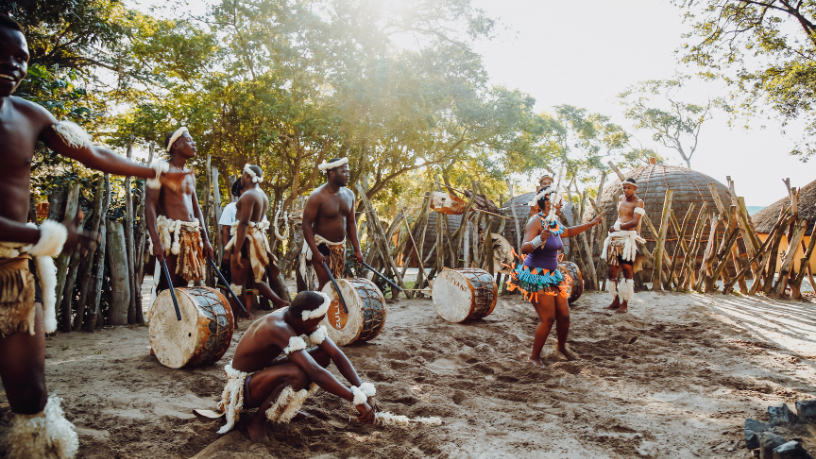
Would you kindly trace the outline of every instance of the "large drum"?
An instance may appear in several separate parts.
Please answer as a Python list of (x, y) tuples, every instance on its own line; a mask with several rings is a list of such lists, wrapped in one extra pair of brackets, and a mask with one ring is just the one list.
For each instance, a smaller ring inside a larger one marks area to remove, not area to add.
[(434, 280), (432, 292), (434, 306), (438, 314), (445, 320), (458, 323), (470, 319), (476, 319), (485, 317), (492, 313), (497, 301), (497, 286), (492, 276), (485, 270), (469, 268), (467, 269), (446, 269)]
[(575, 263), (566, 261), (559, 262), (558, 269), (563, 275), (568, 276), (573, 280), (570, 284), (570, 292), (568, 298), (568, 303), (572, 303), (578, 299), (582, 295), (583, 289), (583, 281), (581, 273), (578, 267)]
[(336, 279), (337, 284), (342, 294), (348, 309), (348, 314), (344, 311), (331, 281), (325, 285), (322, 291), (333, 299), (326, 316), (321, 323), (327, 326), (329, 337), (337, 344), (342, 346), (358, 341), (367, 341), (375, 338), (384, 327), (387, 313), (383, 294), (374, 283), (367, 279), (361, 278), (354, 278), (350, 279)]
[(233, 315), (229, 304), (225, 297), (215, 289), (205, 287), (175, 288), (182, 319), (177, 319), (170, 291), (165, 289), (158, 295), (153, 305), (149, 323), (149, 339), (151, 347), (160, 362), (167, 367), (175, 369), (215, 363), (223, 356), (230, 346), (234, 328)]

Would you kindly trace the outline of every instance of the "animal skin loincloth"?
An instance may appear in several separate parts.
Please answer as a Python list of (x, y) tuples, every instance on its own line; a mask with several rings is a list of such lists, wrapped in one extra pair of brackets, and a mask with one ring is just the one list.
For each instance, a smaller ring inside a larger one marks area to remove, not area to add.
[[(319, 248), (320, 244), (327, 246), (330, 252), (325, 258), (327, 264), (330, 272), (335, 279), (343, 278), (345, 269), (345, 248), (346, 238), (339, 242), (332, 242), (321, 236), (315, 233), (315, 245)], [(310, 262), (314, 256), (308, 244), (304, 241), (301, 255), (299, 271), (304, 281), (307, 285), (307, 290), (315, 290), (317, 287), (317, 282), (313, 267)]]
[[(177, 259), (175, 272), (187, 281), (203, 280), (205, 276), (205, 260), (203, 252), (203, 243), (200, 232), (199, 220), (188, 222), (177, 220), (172, 220), (164, 216), (159, 216), (157, 220), (157, 231), (165, 251), (165, 256), (176, 255)], [(152, 254), (153, 245), (151, 239), (150, 248)]]
[[(254, 276), (256, 282), (261, 282), (268, 266), (271, 260), (278, 260), (271, 252), (267, 238), (266, 232), (270, 225), (268, 221), (260, 222), (249, 222), (246, 234), (246, 240), (245, 244), (248, 244), (248, 253)], [(231, 250), (236, 243), (237, 233), (236, 227), (241, 223), (236, 221), (231, 224), (233, 228), (233, 236), (225, 247), (225, 251)]]

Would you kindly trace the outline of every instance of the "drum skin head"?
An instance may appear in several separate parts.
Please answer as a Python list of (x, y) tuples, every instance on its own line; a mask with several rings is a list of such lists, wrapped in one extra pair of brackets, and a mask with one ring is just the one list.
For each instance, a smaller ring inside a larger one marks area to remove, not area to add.
[(326, 315), (321, 323), (327, 327), (329, 336), (337, 345), (342, 346), (358, 341), (366, 341), (375, 338), (384, 326), (387, 312), (383, 295), (373, 282), (360, 278), (352, 279), (337, 279), (336, 281), (349, 310), (348, 315), (344, 312), (342, 306), (331, 282), (327, 283), (322, 291), (330, 296), (332, 302)]
[(176, 369), (188, 366), (213, 363), (219, 360), (227, 350), (231, 341), (233, 330), (233, 315), (226, 298), (218, 291), (205, 287), (175, 288), (182, 317), (181, 321), (177, 320), (170, 291), (166, 290), (158, 294), (149, 325), (149, 338), (151, 347), (160, 363), (167, 367)]
[(432, 291), (434, 306), (438, 314), (446, 321), (457, 323), (470, 319), (476, 319), (485, 317), (494, 311), (497, 300), (497, 287), (491, 275), (482, 269), (465, 268), (467, 269), (444, 269), (434, 281)]

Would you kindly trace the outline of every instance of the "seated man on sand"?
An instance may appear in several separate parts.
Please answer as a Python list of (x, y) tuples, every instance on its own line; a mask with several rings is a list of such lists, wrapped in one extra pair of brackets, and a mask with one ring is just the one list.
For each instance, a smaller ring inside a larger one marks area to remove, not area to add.
[[(326, 327), (319, 324), (328, 310), (331, 301), (327, 294), (305, 290), (296, 296), (289, 307), (278, 310), (254, 322), (243, 336), (236, 349), (232, 362), (224, 368), (228, 379), (218, 406), (228, 419), (218, 433), (227, 433), (233, 428), (242, 409), (258, 408), (247, 427), (248, 437), (257, 442), (265, 437), (265, 418), (273, 422), (289, 422), (296, 414), (308, 396), (320, 388), (351, 402), (360, 413), (358, 418), (361, 423), (374, 423), (377, 406), (373, 399), (376, 391), (372, 383), (363, 383), (345, 354), (328, 338)], [(332, 361), (351, 386), (347, 387), (335, 378), (326, 368)]]

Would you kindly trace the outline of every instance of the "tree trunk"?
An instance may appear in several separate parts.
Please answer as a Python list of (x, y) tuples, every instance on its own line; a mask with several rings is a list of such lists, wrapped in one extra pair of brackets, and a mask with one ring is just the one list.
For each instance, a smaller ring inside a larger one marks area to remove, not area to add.
[(53, 189), (48, 199), (49, 203), (49, 212), (47, 218), (59, 222), (63, 220), (67, 197), (67, 189), (64, 187)]
[[(78, 331), (82, 327), (92, 281), (95, 256), (99, 248), (98, 247), (88, 251), (83, 258), (79, 270), (81, 274), (81, 282), (79, 292), (79, 297), (77, 303), (77, 310), (73, 326), (73, 330)], [(90, 230), (92, 234), (99, 234), (100, 223), (104, 220), (103, 210), (104, 192), (104, 177), (100, 176), (97, 181), (96, 190), (94, 196), (93, 216)]]
[(219, 227), (219, 223), (221, 216), (221, 201), (219, 183), (219, 175), (216, 167), (212, 167), (212, 180), (214, 205), (213, 207), (215, 218), (215, 232), (216, 252), (217, 262), (220, 263), (223, 258), (224, 245), (227, 241), (222, 241), (221, 232)]
[[(72, 258), (69, 254), (64, 252), (59, 255), (56, 262), (57, 274), (57, 284), (55, 289), (56, 297), (56, 303), (62, 305), (62, 293), (64, 290), (68, 268)], [(78, 204), (80, 192), (79, 184), (76, 183), (70, 186), (66, 203), (64, 219), (73, 219), (76, 215), (79, 208)], [(71, 325), (71, 315), (69, 310), (67, 315), (63, 310), (60, 318), (61, 330), (69, 330)]]
[(100, 225), (99, 233), (100, 239), (100, 245), (95, 257), (94, 273), (91, 279), (91, 283), (93, 288), (89, 294), (90, 298), (88, 312), (88, 316), (83, 325), (83, 330), (87, 332), (93, 332), (100, 320), (100, 306), (106, 254), (107, 238), (107, 224)]
[(129, 323), (131, 304), (131, 297), (129, 271), (127, 261), (127, 252), (124, 229), (122, 223), (111, 221), (107, 221), (107, 259), (111, 277), (112, 300), (108, 316), (110, 325), (125, 325)]

